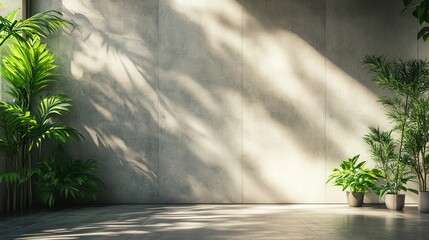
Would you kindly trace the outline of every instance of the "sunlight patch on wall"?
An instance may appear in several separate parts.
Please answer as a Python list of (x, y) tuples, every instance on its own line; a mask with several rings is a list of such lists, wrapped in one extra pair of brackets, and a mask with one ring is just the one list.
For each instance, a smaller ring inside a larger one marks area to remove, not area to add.
[(182, 14), (198, 25), (204, 25), (203, 31), (206, 31), (210, 33), (222, 33), (217, 35), (206, 34), (207, 39), (213, 51), (217, 54), (222, 54), (227, 57), (230, 54), (225, 47), (224, 43), (227, 41), (229, 49), (240, 50), (242, 45), (242, 40), (240, 32), (242, 25), (242, 6), (234, 0), (219, 0), (215, 2), (196, 0), (173, 0), (168, 3), (175, 11)]
[[(331, 62), (327, 60), (328, 86), (328, 93), (327, 93), (329, 108), (327, 113), (329, 122), (327, 131), (328, 135), (337, 140), (338, 146), (346, 151), (347, 157), (351, 157), (352, 155), (361, 154), (362, 159), (369, 159), (369, 152), (366, 144), (362, 138), (368, 131), (368, 127), (371, 126), (385, 128), (382, 126), (389, 126), (389, 122), (380, 103), (377, 102), (378, 96), (346, 73)], [(368, 79), (372, 77), (368, 74)]]
[[(241, 97), (243, 113), (243, 181), (244, 201), (269, 201), (304, 202), (307, 198), (311, 202), (325, 202), (326, 161), (335, 163), (341, 159), (326, 159), (325, 153), (329, 158), (331, 150), (326, 151), (326, 144), (341, 154), (345, 149), (365, 155), (366, 147), (362, 137), (369, 124), (385, 124), (385, 118), (377, 102), (377, 96), (371, 91), (327, 59), (324, 52), (317, 50), (297, 34), (285, 29), (268, 28), (260, 24), (257, 19), (240, 6), (236, 1), (228, 0), (212, 3), (204, 1), (191, 1), (177, 0), (171, 2), (171, 6), (201, 28), (206, 35), (215, 56), (224, 57), (227, 51), (241, 52), (243, 61), (243, 92), (235, 92)], [(211, 152), (217, 161), (222, 162), (222, 155), (227, 156), (225, 151), (213, 152), (214, 145), (221, 150), (223, 143), (211, 135), (205, 136), (196, 134), (191, 136), (198, 145), (194, 152)], [(237, 170), (234, 160), (222, 163), (231, 175)], [(208, 94), (199, 91), (192, 93), (197, 96), (223, 95), (213, 91)], [(202, 132), (201, 129), (210, 128), (210, 124), (202, 124), (200, 129), (194, 132)], [(308, 185), (315, 186), (311, 192), (303, 191)], [(227, 105), (222, 105), (221, 109), (235, 110)], [(232, 139), (241, 137), (231, 134)], [(202, 161), (208, 156), (199, 156)], [(231, 155), (240, 155), (237, 151)], [(189, 116), (186, 112), (180, 115)]]

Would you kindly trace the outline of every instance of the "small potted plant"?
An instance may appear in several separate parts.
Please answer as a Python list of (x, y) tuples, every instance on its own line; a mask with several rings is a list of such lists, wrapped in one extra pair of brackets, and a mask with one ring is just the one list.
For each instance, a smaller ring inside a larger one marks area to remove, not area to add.
[(375, 189), (380, 198), (385, 196), (385, 203), (387, 208), (393, 210), (402, 210), (405, 204), (405, 194), (401, 194), (400, 192), (409, 191), (418, 194), (418, 192), (414, 189), (406, 187), (407, 181), (413, 181), (414, 177), (407, 169), (401, 157), (397, 152), (398, 148), (394, 140), (391, 135), (393, 131), (380, 131), (378, 128), (370, 127), (370, 131), (364, 138), (365, 142), (369, 145), (372, 159), (376, 162), (380, 177), (380, 185), (373, 188)]
[(357, 155), (352, 158), (347, 159), (340, 164), (340, 168), (333, 169), (333, 173), (328, 177), (327, 183), (334, 180), (334, 186), (341, 186), (343, 191), (348, 189), (347, 193), (347, 200), (350, 207), (361, 207), (363, 203), (364, 194), (374, 187), (377, 182), (378, 176), (378, 170), (376, 169), (365, 168), (366, 161), (358, 162), (359, 156), (361, 155)]

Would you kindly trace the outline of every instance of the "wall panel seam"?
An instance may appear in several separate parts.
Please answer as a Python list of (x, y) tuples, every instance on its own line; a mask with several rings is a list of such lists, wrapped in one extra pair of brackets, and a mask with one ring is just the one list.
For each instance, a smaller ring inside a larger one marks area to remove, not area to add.
[(156, 198), (156, 202), (160, 202), (160, 127), (161, 129), (160, 122), (160, 70), (160, 1), (157, 1), (157, 32), (157, 85), (157, 97), (158, 103), (157, 120), (158, 130), (157, 135), (158, 133), (157, 140), (158, 141), (157, 148), (157, 175)]
[(243, 200), (244, 193), (243, 184), (244, 186), (243, 177), (243, 173), (244, 153), (244, 98), (244, 90), (243, 86), (244, 82), (244, 49), (243, 36), (244, 26), (243, 22), (244, 8), (244, 0), (241, 0), (241, 86), (240, 84), (241, 90), (241, 141), (241, 164), (240, 162), (241, 168), (241, 203), (243, 203), (244, 199)]
[[(325, 82), (324, 86), (325, 88), (324, 97), (325, 103), (324, 101), (325, 113), (325, 123), (324, 136), (325, 140), (324, 145), (324, 180), (326, 183), (327, 163), (327, 122), (328, 118), (327, 103), (327, 56), (327, 23), (328, 25), (327, 16), (327, 6), (328, 2), (329, 1), (325, 0), (325, 27), (324, 32), (325, 36), (325, 42), (324, 63), (324, 82)], [(325, 189), (324, 193), (324, 201), (326, 204), (327, 200), (327, 189), (325, 184), (324, 189)]]

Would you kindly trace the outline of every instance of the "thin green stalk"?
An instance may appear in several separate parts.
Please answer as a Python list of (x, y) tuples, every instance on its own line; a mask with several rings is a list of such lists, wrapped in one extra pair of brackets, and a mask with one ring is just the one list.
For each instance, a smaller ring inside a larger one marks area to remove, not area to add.
[(11, 190), (9, 184), (6, 185), (7, 190), (7, 194), (6, 207), (6, 212), (9, 212), (10, 210), (10, 204)]
[(24, 193), (24, 189), (25, 183), (22, 183), (18, 185), (19, 191), (19, 209), (23, 209), (24, 205), (24, 199), (23, 197)]
[(17, 204), (16, 199), (17, 201), (16, 191), (17, 193), (17, 188), (16, 184), (13, 184), (13, 198), (12, 203), (13, 207), (13, 211), (16, 211)]
[[(29, 177), (27, 183), (28, 181), (28, 206), (31, 207), (32, 207), (32, 174), (30, 173)], [(30, 154), (28, 157), (28, 168), (31, 169), (32, 167), (32, 159)]]
[[(403, 135), (405, 130), (405, 126), (407, 118), (405, 117), (403, 120), (401, 128), (400, 141), (399, 150), (399, 157), (402, 157), (402, 153), (403, 139), (404, 141)], [(410, 97), (406, 96), (405, 102), (405, 109), (406, 111), (404, 115), (407, 116), (408, 116), (409, 106), (408, 107), (409, 102), (409, 98)]]

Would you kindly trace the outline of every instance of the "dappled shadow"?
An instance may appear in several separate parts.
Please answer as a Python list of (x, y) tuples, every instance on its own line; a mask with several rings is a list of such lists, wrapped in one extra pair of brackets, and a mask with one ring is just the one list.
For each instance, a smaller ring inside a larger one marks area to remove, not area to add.
[[(340, 1), (237, 1), (233, 0), (213, 1), (137, 1), (79, 1), (61, 1), (61, 9), (76, 26), (71, 32), (50, 40), (58, 58), (63, 78), (57, 88), (70, 96), (76, 106), (67, 121), (85, 134), (86, 142), (80, 145), (71, 144), (75, 157), (100, 159), (102, 163), (100, 174), (106, 184), (106, 191), (101, 197), (102, 202), (343, 202), (343, 193), (325, 186), (326, 174), (344, 158), (366, 150), (362, 137), (368, 126), (386, 124), (386, 118), (377, 102), (377, 91), (358, 62), (359, 58), (373, 48), (386, 49), (381, 42), (366, 49), (368, 41), (359, 43), (359, 36), (372, 33), (348, 29), (352, 34), (336, 34), (337, 23), (340, 30), (355, 25), (353, 16), (332, 14), (328, 16), (329, 11), (336, 11)], [(358, 14), (367, 14), (352, 2), (342, 13), (351, 7)], [(346, 44), (358, 44), (358, 50), (347, 51)], [(351, 21), (349, 25), (342, 25), (342, 17)], [(350, 43), (343, 43), (342, 38), (350, 39)], [(369, 29), (384, 28), (383, 24)]]
[(28, 240), (45, 239), (190, 239), (194, 238), (211, 239), (288, 239), (292, 238), (319, 239), (344, 239), (359, 236), (359, 239), (407, 239), (412, 238), (423, 239), (428, 233), (429, 220), (427, 216), (418, 214), (416, 207), (406, 207), (403, 212), (390, 211), (380, 207), (374, 207), (351, 208), (344, 205), (332, 205), (328, 206), (312, 205), (161, 205), (157, 206), (143, 205), (117, 205), (111, 206), (85, 207), (42, 212), (18, 218), (0, 219), (0, 235), (6, 239), (24, 239)]

